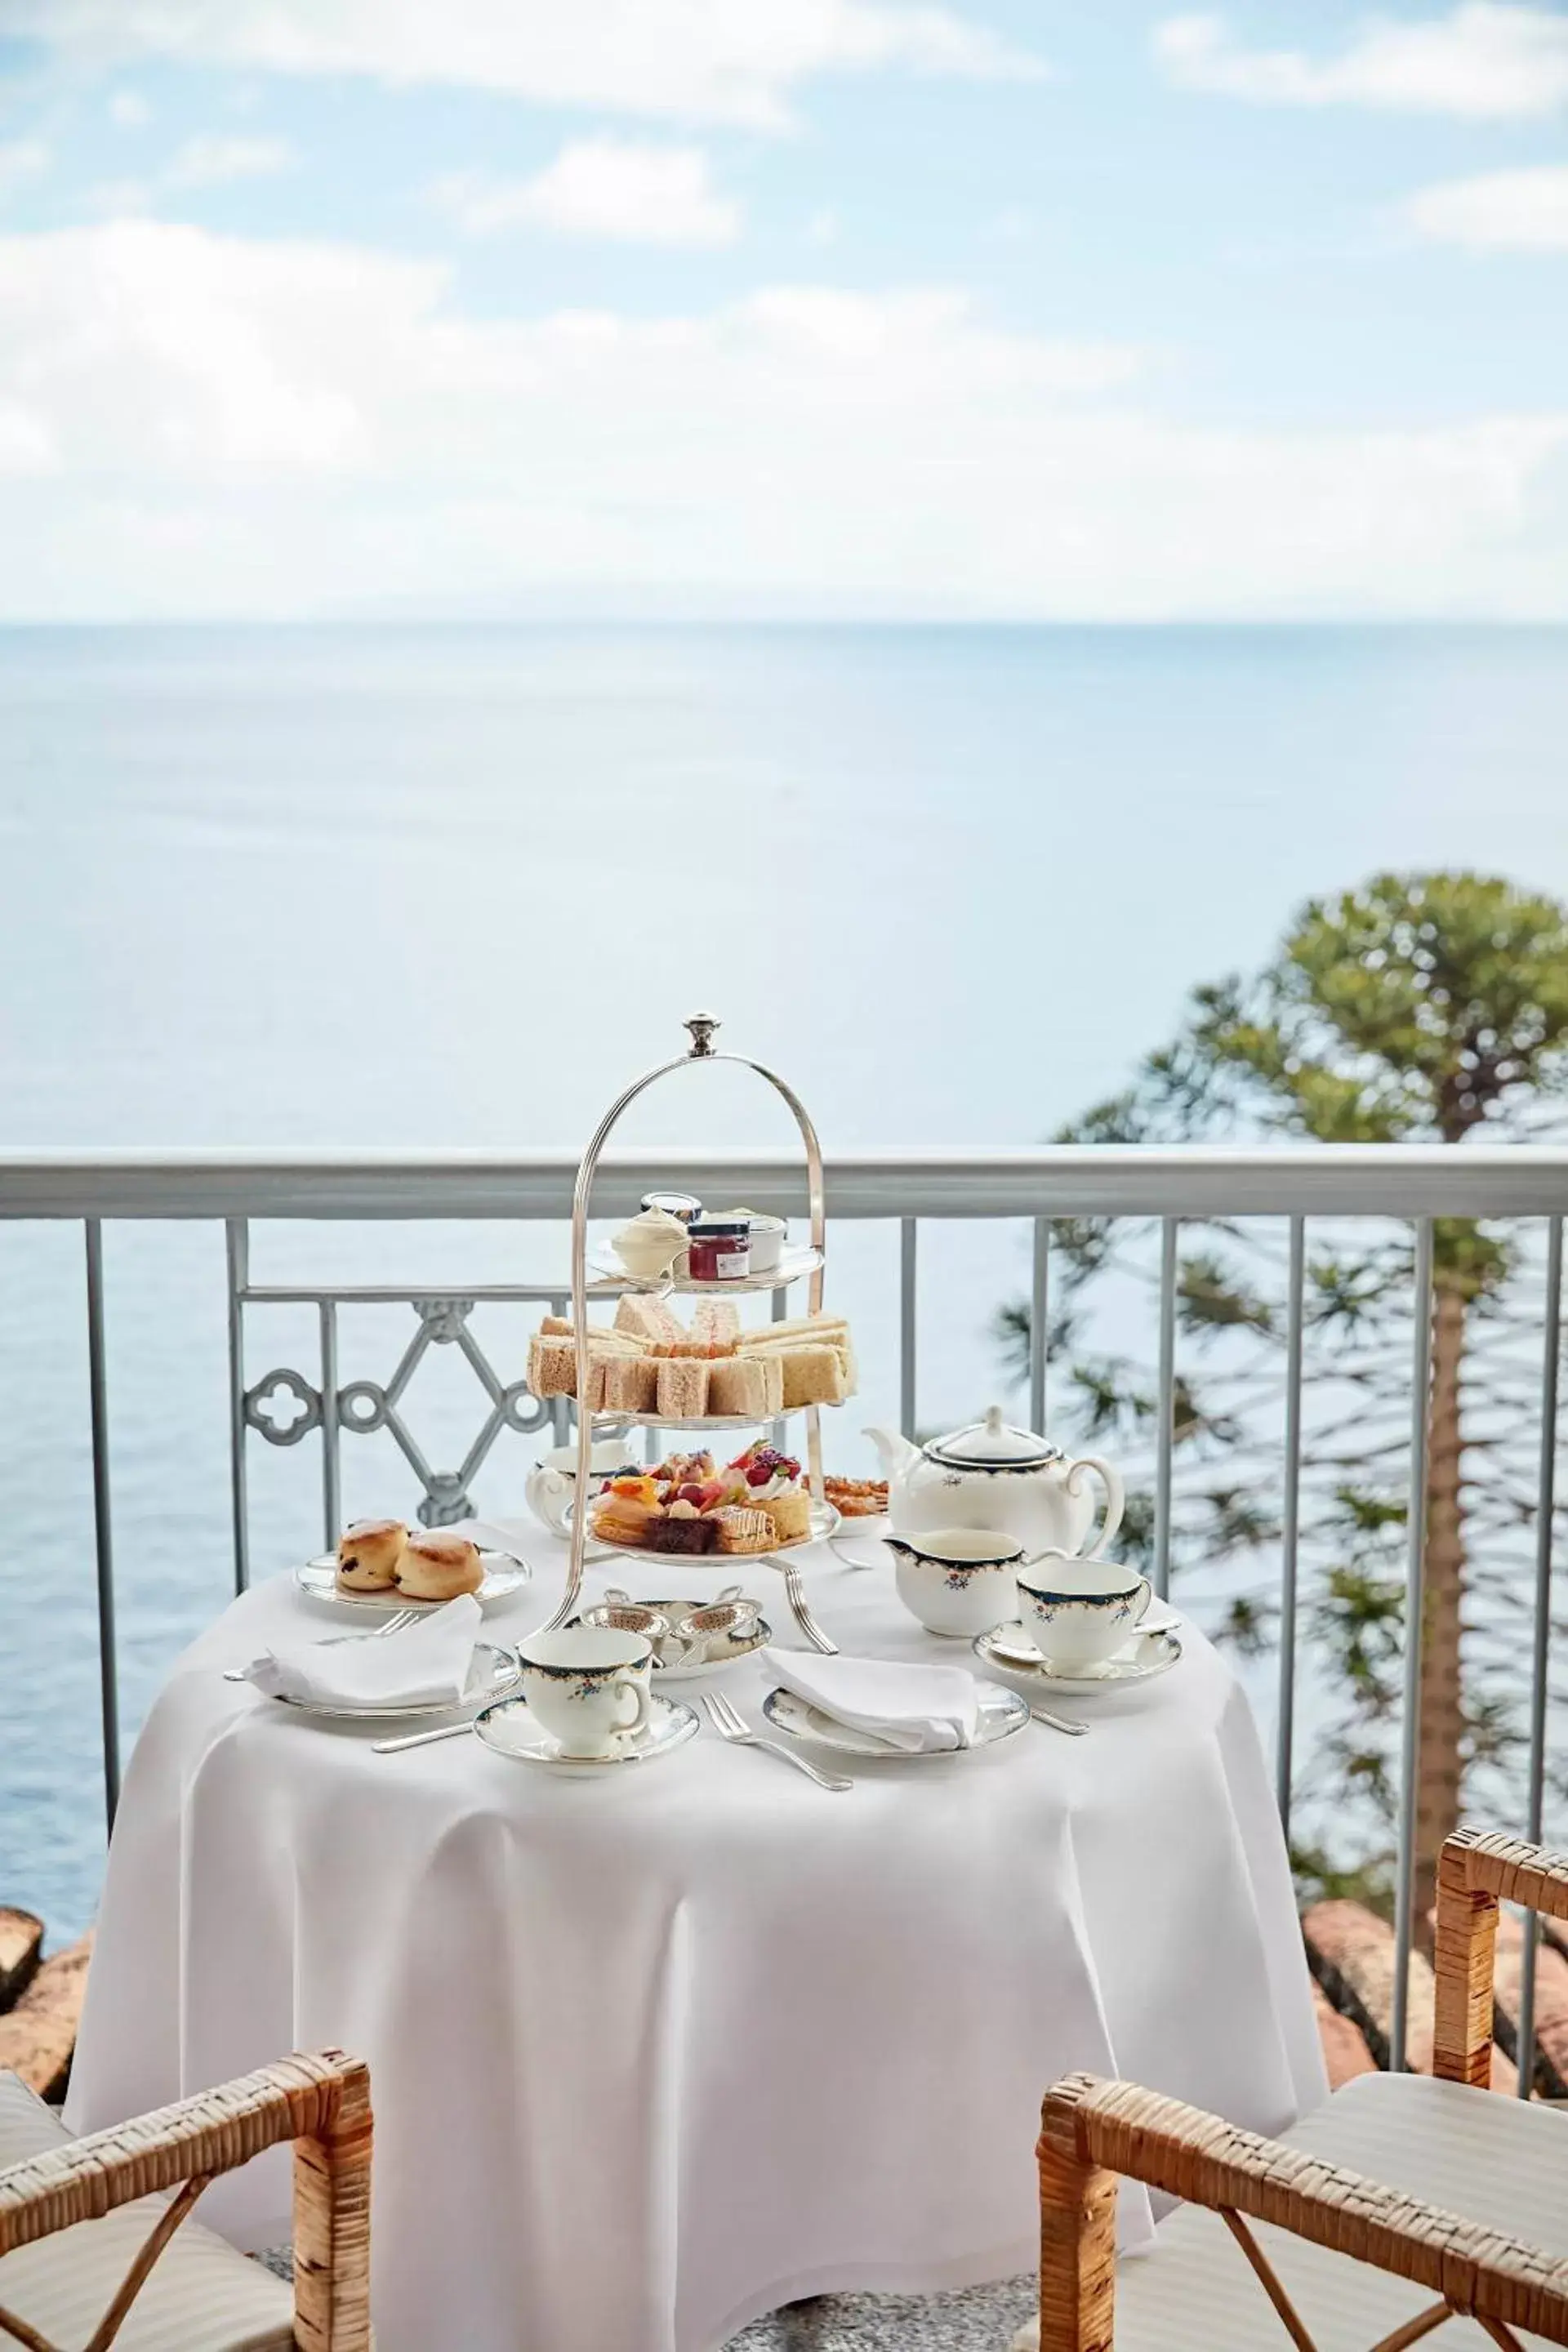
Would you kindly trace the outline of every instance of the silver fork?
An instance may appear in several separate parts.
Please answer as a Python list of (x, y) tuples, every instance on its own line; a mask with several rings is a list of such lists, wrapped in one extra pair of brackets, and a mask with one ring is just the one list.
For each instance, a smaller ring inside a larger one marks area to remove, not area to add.
[[(417, 1619), (420, 1612), (406, 1608), (394, 1612), (370, 1634), (331, 1637), (324, 1646), (335, 1645), (339, 1642), (353, 1640), (377, 1640), (398, 1631)], [(248, 1679), (247, 1672), (238, 1668), (224, 1669), (223, 1679), (238, 1684)]]
[(814, 1618), (805, 1598), (804, 1584), (798, 1570), (791, 1560), (773, 1555), (772, 1563), (783, 1572), (788, 1602), (798, 1625), (815, 1649), (824, 1654), (838, 1654), (837, 1646), (826, 1633)]
[(723, 1693), (705, 1694), (702, 1703), (716, 1730), (728, 1743), (753, 1747), (773, 1754), (798, 1769), (819, 1786), (831, 1792), (846, 1792), (854, 1787), (852, 1780), (825, 1773), (793, 1748), (752, 1732)]

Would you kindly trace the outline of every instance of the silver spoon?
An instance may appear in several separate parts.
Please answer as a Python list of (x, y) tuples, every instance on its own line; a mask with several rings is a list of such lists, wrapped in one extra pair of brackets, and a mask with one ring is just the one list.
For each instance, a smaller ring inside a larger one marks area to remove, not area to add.
[(392, 1753), (470, 1734), (475, 1731), (476, 1727), (472, 1720), (438, 1727), (415, 1733), (371, 1742), (372, 1751), (377, 1753)]

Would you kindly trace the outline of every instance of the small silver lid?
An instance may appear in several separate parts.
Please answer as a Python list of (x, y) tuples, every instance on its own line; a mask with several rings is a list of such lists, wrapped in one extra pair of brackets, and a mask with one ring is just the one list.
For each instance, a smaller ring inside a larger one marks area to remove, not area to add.
[(1062, 1458), (1061, 1449), (1042, 1436), (1005, 1423), (1001, 1407), (992, 1406), (983, 1419), (928, 1443), (922, 1449), (927, 1458), (945, 1467), (997, 1471), (1038, 1469)]
[(675, 1192), (654, 1192), (642, 1197), (640, 1207), (643, 1212), (657, 1210), (674, 1216), (683, 1223), (688, 1223), (701, 1212), (701, 1202), (694, 1196)]

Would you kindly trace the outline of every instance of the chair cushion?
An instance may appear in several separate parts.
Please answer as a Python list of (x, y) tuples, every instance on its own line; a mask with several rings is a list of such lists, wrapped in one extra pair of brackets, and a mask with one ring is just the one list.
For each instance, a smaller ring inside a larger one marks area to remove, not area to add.
[[(181, 2224), (143, 2284), (114, 2344), (118, 2352), (289, 2352), (294, 2341), (292, 2290), (191, 2217)], [(168, 2199), (161, 2194), (135, 2200), (100, 2219), (79, 2224), (0, 2257), (0, 2307), (11, 2310), (58, 2344), (81, 2344), (90, 2336)], [(0, 2073), (0, 2170), (68, 2144), (71, 2138), (56, 2116), (13, 2074)]]
[[(1554, 2254), (1568, 2254), (1568, 2116), (1509, 2096), (1409, 2074), (1369, 2074), (1353, 2079), (1280, 2138), (1288, 2144), (1472, 2220), (1504, 2230)], [(1186, 2205), (1160, 2224), (1152, 2253), (1122, 2263), (1117, 2274), (1116, 2352), (1260, 2352), (1289, 2341), (1250, 2266), (1216, 2214)], [(1358, 2352), (1436, 2300), (1431, 2292), (1263, 2224), (1254, 2231), (1321, 2352)], [(1489, 2347), (1490, 2340), (1471, 2320), (1451, 2319), (1432, 2340), (1447, 2352)]]

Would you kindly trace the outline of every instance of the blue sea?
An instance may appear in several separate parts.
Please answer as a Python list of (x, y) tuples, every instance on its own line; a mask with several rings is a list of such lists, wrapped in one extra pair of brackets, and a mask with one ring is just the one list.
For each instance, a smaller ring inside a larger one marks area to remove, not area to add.
[[(1114, 1090), (1173, 1025), (1190, 985), (1262, 961), (1300, 901), (1385, 867), (1481, 866), (1568, 898), (1568, 631), (1475, 628), (358, 628), (0, 630), (0, 1145), (479, 1144), (576, 1150), (625, 1078), (679, 1046), (683, 1014), (710, 1005), (729, 1043), (782, 1068), (812, 1108), (828, 1149), (1030, 1142)], [(0, 1427), (9, 1538), (0, 1562), (0, 1896), (43, 1911), (57, 1940), (90, 1918), (103, 1855), (80, 1231), (0, 1225)], [(126, 1747), (172, 1659), (230, 1591), (222, 1233), (209, 1226), (117, 1225), (107, 1233), (114, 1497)], [(922, 1238), (920, 1421), (944, 1427), (1001, 1391), (990, 1312), (1026, 1278), (1021, 1234), (954, 1226)], [(258, 1234), (257, 1271), (444, 1284), (559, 1276), (563, 1237), (543, 1230), (310, 1226)], [(896, 1236), (869, 1228), (836, 1237), (831, 1284), (860, 1327), (866, 1390), (836, 1467), (870, 1474), (859, 1421), (897, 1418)], [(776, 1105), (719, 1076), (666, 1089), (627, 1140), (786, 1142)], [(286, 1565), (319, 1541), (319, 1475), (310, 1445), (252, 1454), (256, 1570)], [(433, 1451), (461, 1454), (474, 1402), (447, 1363), (419, 1402)], [(349, 1507), (406, 1507), (396, 1462), (359, 1439), (345, 1447)], [(343, 1375), (386, 1373), (409, 1327), (371, 1313), (345, 1321)], [(310, 1320), (282, 1313), (252, 1335), (251, 1378), (275, 1360), (313, 1369)], [(517, 1509), (527, 1448), (512, 1439), (478, 1481), (481, 1507)], [(524, 1325), (496, 1318), (485, 1333), (509, 1373), (521, 1367)]]

